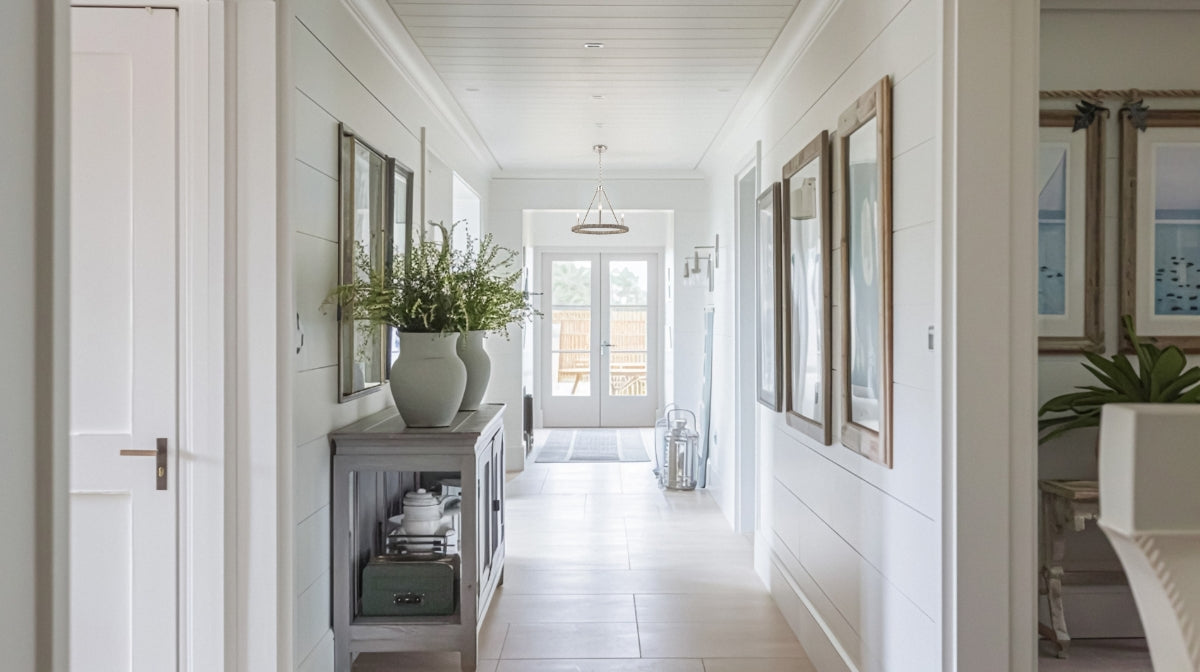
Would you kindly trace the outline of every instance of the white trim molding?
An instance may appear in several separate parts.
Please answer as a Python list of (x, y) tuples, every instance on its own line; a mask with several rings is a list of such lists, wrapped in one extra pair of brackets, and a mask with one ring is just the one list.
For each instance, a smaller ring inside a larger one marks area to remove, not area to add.
[(5, 669), (65, 672), (68, 668), (68, 473), (69, 205), (70, 53), (69, 4), (42, 0), (5, 0), (0, 13), (0, 42), (5, 46), (0, 71), (5, 90), (0, 103), (0, 171), (0, 205), (3, 209), (5, 245), (0, 246), (0, 310), (7, 323), (0, 352), (0, 421), (5, 429), (4, 447), (0, 455), (0, 568), (0, 643)]
[(465, 146), (469, 147), (479, 162), (500, 169), (500, 164), (468, 116), (455, 99), (397, 16), (385, 0), (341, 0), (365, 31), (389, 59), (405, 80), (421, 93), (426, 102), (459, 137)]
[(213, 143), (222, 116), (220, 91), (215, 88), (223, 79), (221, 71), (214, 71), (213, 50), (220, 50), (219, 12), (221, 3), (202, 0), (177, 0), (170, 4), (178, 9), (179, 211), (180, 362), (179, 557), (179, 659), (181, 672), (199, 672), (223, 665), (225, 616), (224, 602), (211, 596), (223, 594), (225, 577), (224, 490), (225, 486), (224, 397), (224, 231), (220, 188), (214, 184), (214, 170), (219, 170), (222, 145)]
[(804, 56), (812, 43), (821, 32), (830, 18), (841, 4), (841, 0), (814, 0), (800, 3), (789, 18), (771, 48), (727, 118), (695, 165), (697, 170), (715, 155), (721, 155), (719, 142), (733, 138), (733, 130), (745, 128), (773, 96), (787, 75)]
[(224, 200), (226, 268), (225, 338), (231, 349), (226, 352), (226, 545), (226, 656), (224, 669), (233, 672), (271, 672), (290, 659), (290, 651), (280, 654), (281, 646), (290, 641), (290, 631), (283, 634), (279, 603), (281, 577), (290, 577), (290, 554), (280, 554), (280, 517), (291, 513), (281, 511), (279, 455), (287, 450), (279, 442), (280, 404), (290, 404), (290, 395), (279, 395), (279, 348), (291, 333), (279, 334), (277, 179), (277, 52), (276, 3), (272, 0), (238, 0), (225, 3), (223, 51), (224, 93)]
[(1036, 219), (1035, 156), (1038, 121), (1038, 42), (1039, 8), (1037, 0), (991, 2), (948, 0), (943, 4), (942, 99), (939, 106), (941, 174), (937, 192), (943, 303), (941, 347), (943, 466), (943, 669), (947, 672), (1032, 672), (1036, 667), (1036, 421)]

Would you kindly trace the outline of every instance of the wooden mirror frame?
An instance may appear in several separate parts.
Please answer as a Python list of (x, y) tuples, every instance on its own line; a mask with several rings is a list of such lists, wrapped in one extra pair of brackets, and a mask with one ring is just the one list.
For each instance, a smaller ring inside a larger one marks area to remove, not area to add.
[[(1121, 137), (1120, 153), (1121, 157), (1119, 245), (1120, 249), (1119, 314), (1133, 316), (1139, 339), (1153, 340), (1159, 348), (1174, 344), (1190, 354), (1200, 352), (1200, 316), (1187, 316), (1196, 319), (1196, 332), (1189, 335), (1165, 335), (1152, 333), (1138, 321), (1137, 302), (1139, 274), (1138, 269), (1138, 203), (1139, 179), (1138, 175), (1139, 131), (1134, 125), (1129, 108), (1120, 111)], [(1200, 140), (1200, 110), (1150, 110), (1144, 113), (1145, 128), (1195, 128)], [(1120, 349), (1124, 352), (1133, 352), (1132, 346), (1122, 328)]]
[[(782, 290), (781, 258), (782, 252), (781, 201), (780, 182), (775, 182), (760, 194), (756, 200), (755, 223), (755, 266), (756, 334), (757, 338), (756, 357), (756, 378), (757, 396), (759, 403), (774, 411), (781, 410), (783, 397), (782, 362), (783, 357)], [(775, 383), (774, 393), (765, 390), (763, 384), (763, 319), (766, 315), (763, 310), (763, 298), (761, 294), (764, 269), (759, 265), (761, 242), (764, 234), (761, 214), (769, 206), (772, 212), (769, 234), (772, 242), (772, 258), (773, 268), (769, 270), (773, 294), (772, 305), (775, 365), (774, 369)]]
[[(1104, 188), (1104, 127), (1107, 111), (1101, 111), (1086, 130), (1085, 178), (1084, 251), (1083, 286), (1084, 298), (1083, 333), (1077, 336), (1039, 336), (1039, 353), (1078, 353), (1082, 350), (1090, 352), (1103, 352), (1105, 348), (1104, 317), (1104, 242), (1103, 214), (1105, 193)], [(1040, 128), (1073, 128), (1078, 114), (1075, 110), (1041, 110), (1040, 115)]]
[[(378, 249), (370, 251), (372, 264), (381, 269), (390, 256), (387, 252), (391, 240), (387, 230), (391, 228), (390, 214), (392, 174), (388, 171), (391, 165), (388, 157), (364, 141), (343, 123), (338, 126), (338, 176), (339, 248), (338, 284), (347, 284), (354, 276), (354, 221), (356, 205), (354, 201), (354, 154), (357, 147), (363, 147), (379, 159), (381, 166), (381, 180), (379, 198), (379, 212), (370, 224), (370, 235), (378, 243)], [(360, 388), (353, 386), (353, 368), (358, 361), (354, 341), (355, 321), (339, 306), (337, 311), (338, 327), (338, 402), (344, 403), (382, 389), (387, 376), (387, 329), (378, 327), (375, 358), (370, 371), (375, 383)]]
[[(841, 441), (843, 445), (889, 468), (893, 466), (892, 443), (893, 354), (892, 295), (892, 151), (891, 82), (886, 76), (860, 97), (839, 117), (838, 134), (840, 224), (842, 275), (842, 342), (843, 418)], [(874, 248), (878, 250), (880, 325), (881, 350), (878, 430), (853, 422), (852, 417), (853, 390), (851, 365), (852, 353), (851, 328), (853, 317), (849, 301), (851, 276), (849, 187), (850, 183), (849, 141), (852, 135), (871, 119), (876, 119), (876, 138), (878, 162), (878, 198), (875, 204), (879, 235)]]
[[(784, 283), (785, 311), (784, 365), (785, 417), (788, 425), (827, 445), (832, 444), (832, 408), (834, 404), (832, 389), (832, 235), (830, 187), (831, 170), (829, 133), (824, 130), (783, 166), (782, 173), (781, 215), (776, 219), (782, 223), (781, 269)], [(794, 375), (793, 344), (796, 337), (793, 327), (793, 312), (797, 304), (791, 264), (792, 256), (791, 179), (815, 161), (817, 165), (819, 183), (814, 205), (818, 217), (821, 291), (819, 348), (821, 353), (821, 381), (817, 390), (822, 400), (820, 417), (810, 417), (797, 410), (793, 380)]]

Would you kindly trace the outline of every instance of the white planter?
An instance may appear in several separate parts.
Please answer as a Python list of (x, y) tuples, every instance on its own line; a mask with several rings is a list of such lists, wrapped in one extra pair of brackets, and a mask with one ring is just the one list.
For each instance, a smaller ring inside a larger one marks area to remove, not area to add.
[(1200, 405), (1110, 404), (1103, 406), (1100, 436), (1100, 525), (1112, 543), (1126, 571), (1146, 633), (1154, 670), (1200, 672), (1200, 629), (1196, 628), (1200, 607), (1200, 492), (1195, 482), (1200, 470)]
[(400, 332), (399, 336), (400, 346), (399, 355), (391, 370), (390, 385), (396, 405), (407, 426), (414, 427), (444, 427), (451, 423), (461, 404), (467, 381), (466, 367), (456, 353), (457, 333), (440, 334)]
[(491, 367), (491, 361), (484, 348), (485, 331), (471, 331), (460, 337), (457, 346), (458, 355), (466, 367), (467, 375), (466, 387), (459, 410), (466, 411), (474, 411), (478, 409), (485, 393), (490, 379)]

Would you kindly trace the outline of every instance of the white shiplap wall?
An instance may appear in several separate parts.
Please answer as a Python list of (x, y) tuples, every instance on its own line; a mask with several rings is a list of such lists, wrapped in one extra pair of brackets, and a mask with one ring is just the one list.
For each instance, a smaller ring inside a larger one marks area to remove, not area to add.
[[(895, 468), (883, 468), (838, 445), (824, 446), (788, 427), (782, 415), (757, 406), (757, 442), (760, 453), (762, 518), (756, 541), (757, 561), (786, 617), (821, 670), (940, 670), (942, 581), (941, 440), (937, 410), (940, 392), (938, 354), (927, 348), (927, 328), (938, 325), (939, 292), (935, 185), (939, 171), (935, 112), (939, 105), (940, 69), (937, 53), (940, 3), (935, 0), (842, 0), (802, 52), (783, 55), (794, 62), (758, 112), (724, 134), (702, 166), (716, 184), (727, 185), (756, 140), (763, 143), (763, 186), (780, 179), (782, 165), (822, 130), (835, 131), (839, 114), (883, 75), (893, 79), (895, 441)], [(712, 222), (723, 238), (733, 239), (733, 189), (714, 190)], [(718, 363), (733, 363), (732, 323), (727, 313), (718, 335)], [(714, 430), (732, 437), (733, 405), (717, 402)], [(834, 364), (840, 369), (840, 307), (834, 306)], [(717, 306), (733, 306), (732, 285), (722, 287)], [(840, 399), (840, 371), (834, 371), (835, 399)], [(732, 369), (717, 371), (716, 379), (732, 379)], [(835, 249), (834, 283), (841, 270)], [(843, 411), (835, 407), (835, 429)]]
[[(343, 404), (337, 404), (337, 330), (333, 312), (322, 311), (320, 305), (336, 283), (338, 256), (337, 181), (338, 121), (344, 122), (370, 143), (418, 173), (420, 165), (420, 127), (427, 126), (430, 144), (443, 157), (430, 164), (437, 169), (426, 190), (428, 212), (449, 218), (452, 202), (450, 171), (458, 171), (486, 203), (489, 167), (471, 159), (476, 155), (458, 139), (420, 93), (380, 51), (342, 3), (323, 0), (301, 0), (295, 3), (295, 20), (291, 26), (295, 91), (292, 98), (295, 116), (293, 206), (294, 292), (306, 343), (295, 359), (294, 412), (294, 518), (296, 522), (294, 570), (294, 661), (302, 672), (327, 672), (333, 667), (332, 633), (330, 629), (330, 571), (329, 448), (326, 433), (392, 403), (386, 390)], [(420, 211), (422, 183), (419, 173), (415, 186), (414, 220)]]

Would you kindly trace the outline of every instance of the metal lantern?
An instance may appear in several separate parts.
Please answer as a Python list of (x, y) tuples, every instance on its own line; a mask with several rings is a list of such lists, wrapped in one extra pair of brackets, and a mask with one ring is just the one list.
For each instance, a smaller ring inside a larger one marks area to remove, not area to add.
[[(682, 409), (671, 409), (663, 416), (668, 427), (663, 437), (660, 447), (661, 456), (659, 474), (659, 482), (661, 486), (671, 490), (692, 490), (696, 488), (695, 469), (699, 447), (699, 434), (696, 430), (696, 415), (690, 411)], [(689, 428), (687, 416), (691, 417), (691, 425)]]

